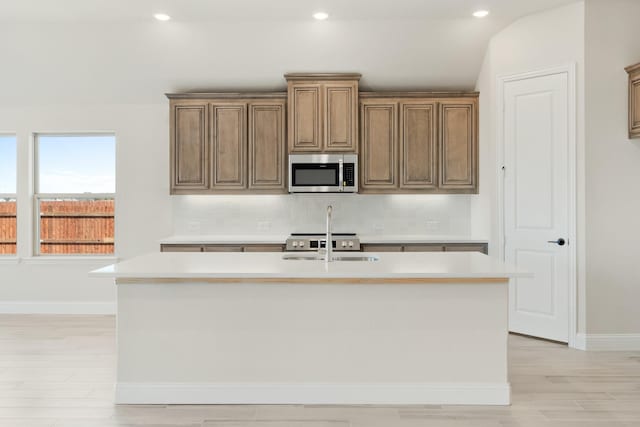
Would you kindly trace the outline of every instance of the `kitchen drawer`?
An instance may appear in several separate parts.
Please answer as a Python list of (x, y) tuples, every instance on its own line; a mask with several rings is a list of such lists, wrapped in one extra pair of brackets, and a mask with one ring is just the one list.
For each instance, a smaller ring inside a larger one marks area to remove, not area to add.
[(447, 252), (480, 252), (486, 254), (488, 253), (488, 245), (483, 243), (479, 243), (477, 244), (446, 244), (444, 250)]
[(403, 248), (405, 252), (443, 252), (445, 249), (442, 244), (412, 244), (410, 245), (404, 245)]
[(205, 245), (204, 248), (204, 252), (241, 252), (243, 251), (243, 247), (239, 245)]
[(244, 246), (244, 252), (283, 252), (285, 247), (284, 245), (279, 245), (276, 244), (272, 245), (248, 245)]
[(402, 252), (402, 245), (394, 244), (362, 244), (361, 247), (363, 252)]
[(204, 248), (200, 245), (195, 245), (173, 244), (161, 244), (161, 252), (202, 252)]

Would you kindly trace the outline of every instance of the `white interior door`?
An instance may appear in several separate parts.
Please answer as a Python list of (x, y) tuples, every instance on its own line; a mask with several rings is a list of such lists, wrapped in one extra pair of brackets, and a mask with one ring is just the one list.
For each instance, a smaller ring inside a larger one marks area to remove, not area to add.
[(535, 274), (535, 278), (522, 278), (513, 280), (510, 285), (509, 325), (511, 331), (567, 343), (569, 336), (569, 289), (570, 271), (568, 242), (570, 204), (569, 199), (569, 120), (568, 77), (567, 72), (504, 82), (504, 210), (505, 260)]

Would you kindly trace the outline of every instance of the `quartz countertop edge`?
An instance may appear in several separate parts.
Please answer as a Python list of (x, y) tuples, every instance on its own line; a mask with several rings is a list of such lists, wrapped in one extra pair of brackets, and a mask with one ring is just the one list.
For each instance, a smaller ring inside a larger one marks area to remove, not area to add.
[(338, 261), (327, 264), (322, 260), (304, 261), (283, 259), (283, 253), (180, 253), (167, 252), (148, 254), (127, 260), (95, 270), (90, 273), (90, 277), (124, 279), (195, 279), (270, 279), (343, 279), (474, 279), (530, 277), (528, 273), (506, 264), (495, 258), (479, 253), (466, 252), (452, 253), (370, 253), (366, 255), (378, 257), (379, 261)]
[[(209, 244), (213, 245), (220, 244), (285, 244), (288, 235), (180, 235), (174, 235), (159, 240), (159, 244), (182, 244), (186, 245), (193, 244)], [(361, 244), (387, 244), (398, 243), (417, 244), (422, 243), (426, 244), (435, 243), (488, 243), (488, 239), (470, 236), (434, 235), (406, 235), (400, 234), (378, 235), (372, 235), (362, 234), (357, 236), (359, 237)]]

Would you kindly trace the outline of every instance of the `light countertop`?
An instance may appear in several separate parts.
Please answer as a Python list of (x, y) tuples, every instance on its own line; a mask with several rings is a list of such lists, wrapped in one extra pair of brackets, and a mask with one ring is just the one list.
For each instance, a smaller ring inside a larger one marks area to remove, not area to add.
[[(283, 260), (284, 253), (151, 253), (99, 269), (91, 272), (90, 277), (108, 277), (120, 279), (298, 279), (468, 279), (528, 277), (528, 274), (504, 263), (496, 258), (479, 253), (464, 252), (456, 253), (366, 253), (366, 256), (380, 257), (378, 261), (365, 262), (353, 261), (338, 261), (327, 264), (323, 261)], [(355, 254), (339, 254), (343, 256), (363, 256), (362, 252)]]
[[(289, 235), (277, 234), (272, 235), (177, 235), (164, 238), (158, 242), (162, 244), (269, 244), (284, 244)], [(488, 243), (487, 239), (469, 236), (435, 235), (420, 235), (408, 234), (370, 235), (364, 234), (358, 236), (362, 244), (371, 244), (412, 243), (417, 244), (444, 243)]]

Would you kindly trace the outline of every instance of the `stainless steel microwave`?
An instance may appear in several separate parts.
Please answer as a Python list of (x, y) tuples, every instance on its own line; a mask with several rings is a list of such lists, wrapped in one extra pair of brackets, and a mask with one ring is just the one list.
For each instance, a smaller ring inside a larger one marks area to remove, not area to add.
[(356, 154), (290, 154), (289, 159), (289, 193), (340, 192), (356, 193), (358, 188), (358, 159)]

